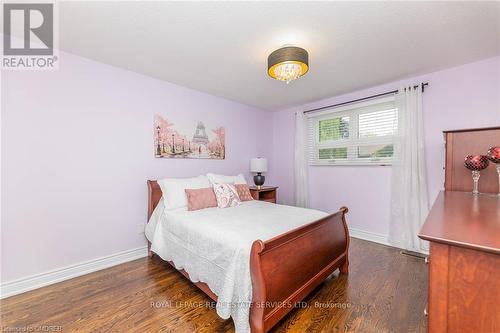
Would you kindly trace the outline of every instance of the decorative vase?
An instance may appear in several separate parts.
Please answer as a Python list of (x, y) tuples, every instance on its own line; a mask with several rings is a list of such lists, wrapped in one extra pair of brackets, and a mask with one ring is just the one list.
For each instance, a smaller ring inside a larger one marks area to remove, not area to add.
[(469, 155), (465, 157), (464, 165), (467, 169), (471, 170), (472, 174), (473, 182), (473, 189), (472, 194), (477, 195), (479, 194), (478, 187), (478, 183), (480, 176), (480, 171), (486, 168), (489, 164), (488, 157), (484, 155)]
[(496, 168), (498, 176), (499, 190), (497, 196), (500, 197), (500, 146), (495, 146), (497, 147), (492, 147), (488, 150), (487, 154), (487, 158), (492, 162), (496, 164)]
[(258, 189), (260, 190), (265, 181), (265, 176), (263, 176), (261, 172), (258, 172), (257, 175), (254, 176), (254, 182), (257, 188)]

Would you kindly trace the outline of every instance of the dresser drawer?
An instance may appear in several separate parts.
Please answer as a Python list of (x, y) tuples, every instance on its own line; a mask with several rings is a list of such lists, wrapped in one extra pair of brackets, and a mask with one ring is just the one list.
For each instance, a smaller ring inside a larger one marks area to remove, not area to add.
[(429, 261), (428, 324), (428, 332), (432, 333), (437, 332), (459, 333), (496, 332), (500, 326), (500, 312), (497, 302), (500, 297), (500, 255), (475, 250), (441, 243), (431, 242)]

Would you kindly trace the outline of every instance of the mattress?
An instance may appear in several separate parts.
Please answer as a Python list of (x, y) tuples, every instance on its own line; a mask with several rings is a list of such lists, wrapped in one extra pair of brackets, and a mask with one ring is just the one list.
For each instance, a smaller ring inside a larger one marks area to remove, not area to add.
[(275, 204), (255, 200), (244, 202), (238, 206), (224, 209), (210, 208), (194, 211), (187, 211), (187, 209), (165, 210), (161, 201), (154, 211), (146, 229), (146, 236), (151, 243), (151, 249), (163, 259), (174, 263), (177, 269), (185, 269), (193, 282), (205, 282), (218, 297), (216, 308), (217, 314), (224, 319), (233, 318), (237, 333), (250, 331), (249, 322), (249, 313), (252, 296), (252, 291), (249, 260), (252, 243), (259, 239), (264, 241), (306, 224), (327, 216), (324, 212), (315, 210)]

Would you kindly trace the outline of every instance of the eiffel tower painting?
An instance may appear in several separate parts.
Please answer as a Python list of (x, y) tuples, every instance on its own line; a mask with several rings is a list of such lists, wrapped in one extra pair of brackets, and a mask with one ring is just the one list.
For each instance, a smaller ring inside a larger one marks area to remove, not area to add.
[(184, 119), (168, 119), (159, 115), (155, 115), (154, 130), (154, 147), (155, 157), (160, 158), (184, 158), (207, 159), (225, 159), (225, 131), (223, 126), (207, 126), (204, 121), (192, 121)]
[(208, 147), (209, 140), (205, 130), (205, 125), (202, 123), (204, 122), (199, 121), (197, 125), (197, 127), (195, 133), (193, 137), (193, 143), (196, 143)]

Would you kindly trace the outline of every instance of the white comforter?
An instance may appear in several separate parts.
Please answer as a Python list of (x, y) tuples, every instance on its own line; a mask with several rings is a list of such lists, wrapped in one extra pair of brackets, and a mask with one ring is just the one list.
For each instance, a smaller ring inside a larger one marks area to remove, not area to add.
[(173, 261), (177, 269), (185, 269), (193, 282), (204, 281), (218, 297), (216, 309), (219, 316), (224, 319), (233, 318), (237, 333), (250, 331), (249, 322), (249, 312), (252, 296), (252, 291), (249, 260), (252, 242), (259, 239), (265, 241), (302, 225), (312, 222), (327, 215), (321, 211), (274, 204), (258, 201), (249, 201), (235, 207), (222, 209), (212, 208), (195, 211), (181, 209), (170, 211), (164, 209), (161, 202), (155, 210), (146, 229), (146, 235), (152, 244), (152, 250), (164, 260)]

